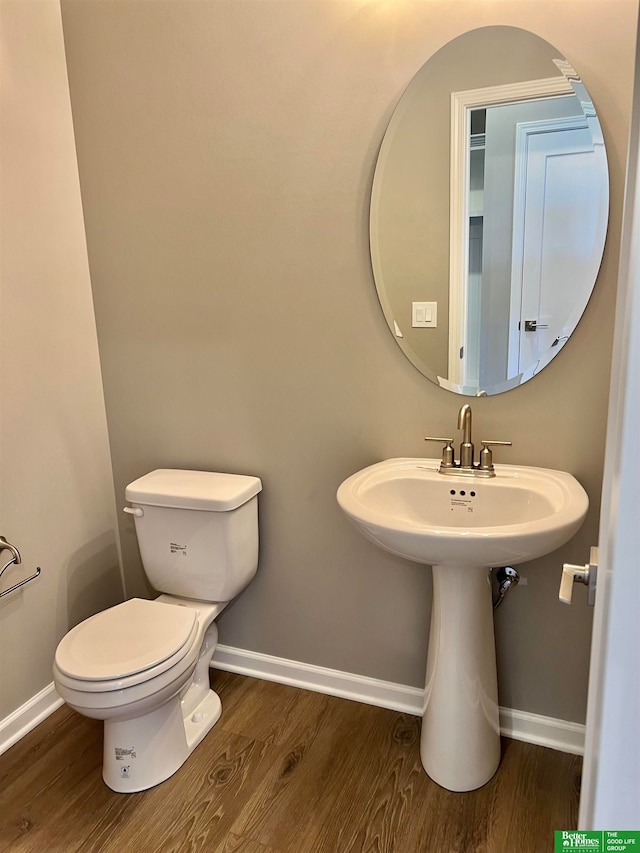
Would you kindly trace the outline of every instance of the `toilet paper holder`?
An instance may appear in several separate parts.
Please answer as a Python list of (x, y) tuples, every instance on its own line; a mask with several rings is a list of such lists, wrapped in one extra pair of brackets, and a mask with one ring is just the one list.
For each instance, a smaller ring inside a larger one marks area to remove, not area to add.
[[(21, 564), (22, 560), (19, 550), (6, 540), (4, 536), (0, 534), (0, 551), (9, 550), (12, 555), (11, 559), (0, 569), (0, 580), (5, 572), (11, 565)], [(35, 579), (41, 574), (41, 568), (37, 567), (34, 574), (18, 582), (6, 590), (0, 592), (0, 598), (6, 596)]]
[(572, 601), (573, 583), (582, 583), (588, 587), (587, 603), (592, 606), (595, 604), (598, 564), (599, 560), (597, 546), (592, 546), (590, 550), (590, 562), (582, 566), (571, 564), (563, 564), (562, 575), (559, 594), (559, 598), (562, 603), (570, 605)]

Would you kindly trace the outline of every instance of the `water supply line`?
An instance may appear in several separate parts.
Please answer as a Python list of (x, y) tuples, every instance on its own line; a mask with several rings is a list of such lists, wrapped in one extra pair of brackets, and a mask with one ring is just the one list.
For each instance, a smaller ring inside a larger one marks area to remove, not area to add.
[(518, 572), (513, 567), (502, 567), (495, 570), (498, 587), (498, 593), (493, 602), (493, 607), (494, 611), (500, 606), (510, 589), (518, 584), (520, 577)]

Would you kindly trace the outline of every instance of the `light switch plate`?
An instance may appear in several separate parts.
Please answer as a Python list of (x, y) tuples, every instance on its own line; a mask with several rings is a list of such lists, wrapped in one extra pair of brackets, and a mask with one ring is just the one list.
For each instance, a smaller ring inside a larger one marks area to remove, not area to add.
[(412, 302), (412, 327), (419, 328), (433, 328), (437, 327), (437, 302)]

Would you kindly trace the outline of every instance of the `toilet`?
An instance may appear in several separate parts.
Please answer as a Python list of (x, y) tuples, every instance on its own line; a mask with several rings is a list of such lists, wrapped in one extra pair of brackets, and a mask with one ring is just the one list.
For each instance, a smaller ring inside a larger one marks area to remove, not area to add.
[(68, 705), (85, 716), (104, 720), (103, 779), (112, 790), (124, 793), (141, 791), (161, 783), (176, 772), (221, 716), (221, 701), (209, 685), (209, 668), (219, 635), (214, 621), (227, 604), (244, 589), (256, 573), (258, 558), (258, 529), (257, 496), (263, 487), (259, 478), (253, 476), (159, 468), (127, 485), (125, 495), (131, 506), (124, 509), (133, 516), (144, 570), (152, 586), (161, 594), (154, 600), (132, 599), (100, 613), (75, 626), (58, 644), (52, 669), (57, 693)]

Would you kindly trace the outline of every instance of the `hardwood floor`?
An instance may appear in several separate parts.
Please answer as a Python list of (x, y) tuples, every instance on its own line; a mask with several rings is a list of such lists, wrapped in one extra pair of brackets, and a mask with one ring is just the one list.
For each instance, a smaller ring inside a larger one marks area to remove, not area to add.
[(223, 718), (173, 777), (150, 791), (127, 795), (112, 793), (101, 780), (102, 722), (83, 718), (64, 706), (0, 758), (0, 850), (15, 853), (187, 853), (442, 853), (544, 853), (553, 850), (553, 830), (576, 828), (580, 758), (509, 740), (503, 740), (503, 761), (494, 779), (478, 791), (458, 795), (441, 789), (424, 774), (419, 757), (419, 718), (272, 683), (215, 671), (211, 681), (223, 701)]

